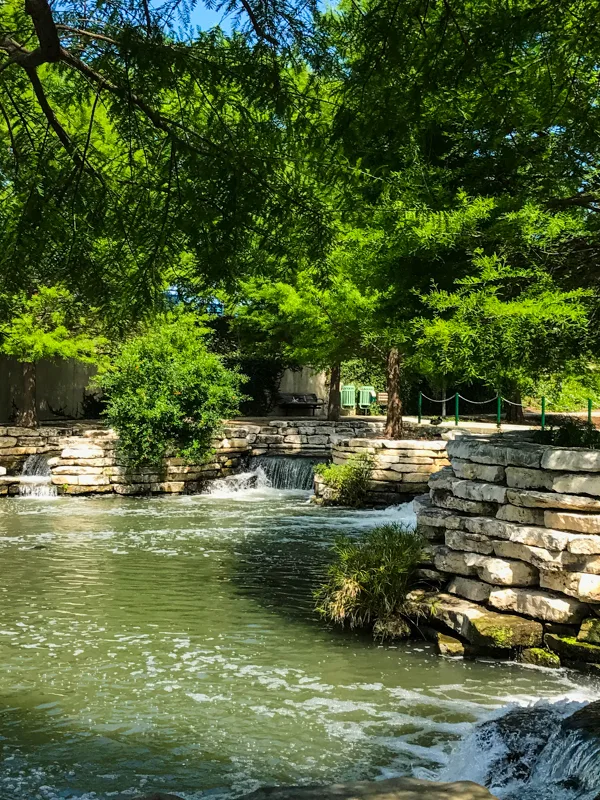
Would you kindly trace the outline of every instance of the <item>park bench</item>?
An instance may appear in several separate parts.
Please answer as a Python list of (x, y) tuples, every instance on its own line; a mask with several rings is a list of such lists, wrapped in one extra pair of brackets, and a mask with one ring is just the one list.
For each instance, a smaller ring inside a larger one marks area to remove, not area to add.
[(284, 409), (287, 415), (288, 410), (310, 409), (314, 417), (315, 409), (319, 409), (323, 406), (325, 401), (317, 398), (316, 394), (312, 394), (280, 393), (278, 401), (278, 405)]

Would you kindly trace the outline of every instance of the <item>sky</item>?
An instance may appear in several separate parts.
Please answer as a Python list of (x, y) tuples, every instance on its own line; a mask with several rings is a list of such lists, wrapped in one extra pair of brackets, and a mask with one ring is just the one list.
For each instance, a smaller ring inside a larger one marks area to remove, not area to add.
[(208, 9), (201, 0), (199, 0), (190, 17), (190, 22), (192, 26), (196, 26), (206, 30), (220, 24), (221, 28), (226, 31), (231, 30), (231, 22), (230, 18), (224, 16), (224, 11), (218, 12)]

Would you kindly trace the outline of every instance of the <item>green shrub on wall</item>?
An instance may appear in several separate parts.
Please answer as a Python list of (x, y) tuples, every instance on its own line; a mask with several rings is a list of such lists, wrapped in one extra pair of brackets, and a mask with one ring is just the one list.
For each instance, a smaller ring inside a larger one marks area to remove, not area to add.
[(241, 386), (245, 379), (242, 375), (225, 367), (219, 357), (207, 349), (208, 331), (196, 315), (187, 312), (170, 314), (123, 344), (109, 365), (100, 371), (97, 380), (106, 397), (105, 417), (119, 435), (120, 448), (131, 466), (156, 465), (169, 453), (197, 462), (204, 460), (211, 451), (213, 438), (218, 431), (222, 420), (236, 414), (242, 399)]
[(327, 486), (334, 491), (336, 503), (343, 506), (359, 507), (365, 502), (374, 465), (373, 458), (368, 454), (358, 454), (349, 458), (345, 464), (338, 465), (334, 464), (318, 464), (315, 468), (315, 474), (319, 475)]
[(398, 524), (389, 524), (377, 527), (359, 539), (351, 539), (347, 536), (339, 537), (334, 544), (335, 561), (329, 567), (327, 580), (315, 594), (317, 612), (327, 620), (342, 625), (348, 624), (352, 628), (385, 623), (392, 615), (401, 615), (406, 596), (416, 582), (415, 571), (423, 556), (422, 538), (415, 531)]

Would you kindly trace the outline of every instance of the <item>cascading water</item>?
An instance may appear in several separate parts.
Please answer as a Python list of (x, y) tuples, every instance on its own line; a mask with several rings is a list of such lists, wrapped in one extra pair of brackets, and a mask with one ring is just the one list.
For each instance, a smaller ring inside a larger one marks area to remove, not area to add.
[(472, 780), (486, 786), (501, 800), (597, 800), (600, 795), (600, 712), (597, 702), (583, 707), (581, 703), (565, 700), (554, 703), (541, 701), (530, 707), (512, 707), (495, 713), (491, 719), (480, 724), (465, 738), (451, 757), (449, 764), (438, 777), (442, 780)]
[(45, 497), (56, 496), (57, 492), (56, 487), (51, 484), (50, 469), (47, 454), (34, 454), (29, 456), (24, 463), (21, 475), (19, 487), (19, 495), (27, 497)]
[(251, 459), (250, 466), (252, 471), (262, 472), (271, 487), (279, 489), (292, 490), (301, 490), (308, 491), (313, 487), (313, 481), (315, 461), (308, 458), (272, 456), (256, 456)]

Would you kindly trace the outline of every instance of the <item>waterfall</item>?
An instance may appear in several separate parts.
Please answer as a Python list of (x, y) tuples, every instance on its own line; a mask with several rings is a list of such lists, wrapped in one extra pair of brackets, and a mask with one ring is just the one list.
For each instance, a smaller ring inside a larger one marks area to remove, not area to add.
[(45, 454), (34, 454), (29, 456), (24, 463), (20, 479), (19, 488), (19, 495), (26, 497), (48, 497), (57, 495), (56, 487), (51, 484), (50, 469), (48, 462), (48, 456)]
[(472, 780), (484, 785), (501, 800), (598, 800), (600, 789), (600, 735), (598, 703), (593, 703), (574, 713), (581, 703), (564, 700), (553, 703), (543, 700), (530, 707), (512, 707), (494, 712), (491, 719), (475, 727), (452, 754), (448, 765), (437, 778), (441, 780)]
[(250, 470), (255, 471), (262, 471), (268, 485), (274, 488), (291, 490), (292, 489), (309, 491), (313, 485), (314, 466), (316, 462), (312, 459), (299, 457), (265, 456), (257, 456), (250, 459)]

